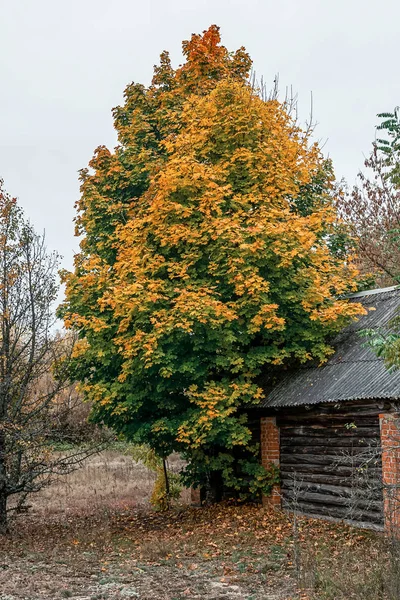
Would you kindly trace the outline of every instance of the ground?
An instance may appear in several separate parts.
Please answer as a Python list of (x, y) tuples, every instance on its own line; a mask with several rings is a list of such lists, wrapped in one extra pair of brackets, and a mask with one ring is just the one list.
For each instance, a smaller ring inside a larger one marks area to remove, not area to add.
[(263, 510), (260, 506), (238, 506), (227, 504), (206, 508), (194, 508), (182, 503), (166, 513), (157, 513), (147, 505), (153, 477), (144, 467), (117, 453), (106, 453), (87, 462), (83, 469), (45, 491), (35, 499), (29, 512), (12, 524), (11, 534), (0, 539), (0, 600), (49, 600), (64, 598), (87, 600), (137, 598), (141, 600), (184, 600), (188, 598), (210, 600), (265, 600), (361, 598), (376, 599), (391, 596), (353, 595), (345, 575), (325, 581), (334, 560), (338, 570), (341, 562), (347, 572), (354, 570), (352, 579), (366, 580), (370, 574), (364, 564), (365, 573), (360, 570), (361, 561), (352, 562), (354, 557), (368, 554), (371, 565), (377, 552), (376, 538), (373, 534), (345, 527), (304, 519), (299, 520), (276, 511)]

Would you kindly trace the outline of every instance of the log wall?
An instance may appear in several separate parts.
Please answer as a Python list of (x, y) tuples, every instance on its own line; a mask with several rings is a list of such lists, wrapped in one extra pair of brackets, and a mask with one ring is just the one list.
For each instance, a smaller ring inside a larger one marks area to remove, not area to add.
[(280, 430), (280, 452), (281, 490), (284, 508), (310, 515), (347, 521), (362, 526), (381, 528), (383, 523), (382, 465), (380, 448), (379, 407), (357, 404), (352, 406), (341, 404), (309, 409), (289, 410), (277, 416), (277, 424)]

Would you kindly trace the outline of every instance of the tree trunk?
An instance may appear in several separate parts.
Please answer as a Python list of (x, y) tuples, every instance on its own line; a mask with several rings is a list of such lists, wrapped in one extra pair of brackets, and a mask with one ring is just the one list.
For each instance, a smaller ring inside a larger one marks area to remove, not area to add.
[(162, 459), (163, 465), (163, 469), (165, 482), (165, 486), (166, 494), (169, 500), (170, 494), (170, 487), (168, 474), (166, 460), (165, 458)]
[(0, 534), (3, 534), (7, 532), (7, 504), (6, 481), (5, 451), (5, 438), (4, 433), (0, 432)]
[(214, 504), (220, 502), (222, 498), (223, 494), (223, 489), (222, 476), (219, 471), (215, 471), (210, 474), (208, 481), (203, 492), (203, 499), (205, 504)]
[(6, 534), (8, 530), (7, 517), (7, 496), (5, 492), (5, 490), (0, 490), (0, 535), (2, 534)]

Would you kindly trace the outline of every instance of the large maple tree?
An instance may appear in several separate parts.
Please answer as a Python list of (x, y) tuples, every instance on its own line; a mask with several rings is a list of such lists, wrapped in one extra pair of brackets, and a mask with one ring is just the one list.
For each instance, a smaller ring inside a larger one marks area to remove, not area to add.
[(214, 472), (222, 472), (225, 482), (238, 489), (246, 481), (245, 471), (264, 481), (260, 472), (242, 462), (242, 471), (233, 463), (235, 451), (253, 449), (245, 409), (258, 403), (263, 395), (257, 381), (260, 372), (293, 362), (323, 361), (331, 350), (325, 339), (361, 309), (339, 297), (353, 288), (356, 271), (349, 257), (337, 250), (334, 241), (336, 217), (332, 201), (333, 177), (330, 164), (291, 117), (286, 106), (275, 99), (265, 100), (249, 82), (250, 59), (243, 48), (231, 54), (220, 42), (219, 29), (215, 26), (183, 43), (184, 64), (174, 71), (165, 52), (149, 87), (133, 83), (126, 88), (124, 105), (113, 110), (119, 143), (114, 152), (100, 146), (82, 175), (81, 197), (77, 204), (77, 235), (82, 236), (80, 253), (76, 256), (74, 272), (64, 273), (66, 299), (60, 310), (67, 326), (78, 330), (80, 337), (73, 372), (93, 405), (93, 418), (115, 428), (127, 437), (149, 443), (161, 456), (178, 449), (190, 459), (188, 471), (194, 481), (204, 481)]

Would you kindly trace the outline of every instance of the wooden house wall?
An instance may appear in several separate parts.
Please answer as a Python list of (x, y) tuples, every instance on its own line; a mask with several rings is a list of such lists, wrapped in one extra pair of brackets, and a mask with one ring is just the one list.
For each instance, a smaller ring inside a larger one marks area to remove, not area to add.
[(277, 416), (277, 423), (280, 429), (280, 454), (281, 488), (283, 499), (283, 507), (306, 514), (348, 521), (360, 525), (379, 528), (383, 526), (383, 500), (379, 421), (378, 415), (382, 408), (374, 404), (342, 404), (319, 406), (308, 410), (303, 407), (280, 412)]

